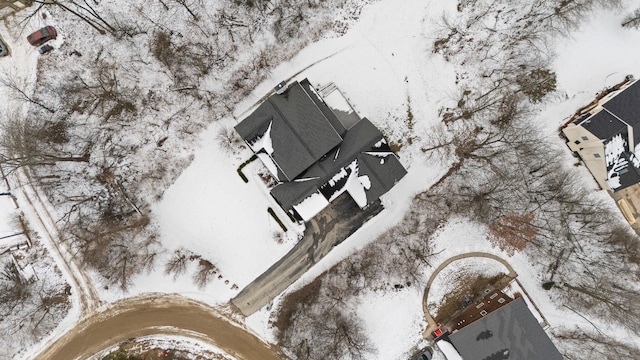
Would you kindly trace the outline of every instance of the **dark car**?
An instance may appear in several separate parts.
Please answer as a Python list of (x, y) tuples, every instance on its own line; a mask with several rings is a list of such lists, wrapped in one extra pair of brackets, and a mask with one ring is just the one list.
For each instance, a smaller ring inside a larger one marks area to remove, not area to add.
[(7, 56), (9, 54), (7, 46), (0, 40), (0, 57)]
[(45, 54), (49, 52), (54, 49), (52, 46), (47, 44), (39, 48), (38, 50), (40, 54)]
[(49, 41), (49, 40), (56, 39), (57, 33), (55, 29), (51, 26), (46, 26), (31, 34), (27, 38), (29, 43), (34, 46), (39, 46)]
[(431, 360), (432, 358), (433, 351), (432, 350), (430, 347), (427, 347), (423, 349), (411, 358), (413, 359), (411, 360)]

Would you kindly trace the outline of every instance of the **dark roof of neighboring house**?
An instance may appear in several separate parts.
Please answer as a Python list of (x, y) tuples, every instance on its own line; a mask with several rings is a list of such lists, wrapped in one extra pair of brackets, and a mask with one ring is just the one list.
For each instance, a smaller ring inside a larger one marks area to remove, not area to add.
[(284, 209), (288, 210), (315, 192), (344, 167), (350, 164), (355, 158), (358, 162), (359, 174), (368, 176), (372, 186), (366, 192), (368, 203), (372, 202), (391, 189), (395, 183), (405, 175), (406, 171), (397, 158), (383, 142), (383, 134), (365, 117), (344, 134), (344, 139), (341, 145), (300, 175), (296, 181), (280, 183), (272, 189), (272, 194)]
[(494, 311), (454, 333), (449, 335), (449, 339), (464, 360), (500, 360), (507, 359), (530, 360), (561, 360), (562, 356), (528, 308), (523, 298), (518, 298), (513, 301)]
[(581, 123), (582, 126), (600, 139), (607, 139), (617, 133), (626, 129), (627, 125), (605, 110), (602, 110)]
[[(611, 189), (615, 192), (636, 184), (640, 183), (640, 169), (634, 165), (638, 160), (634, 160), (635, 155), (627, 151), (622, 153), (618, 158), (614, 164), (607, 165), (608, 181), (616, 178), (620, 185), (619, 187), (611, 186), (610, 184)], [(623, 166), (617, 166), (618, 162)]]
[(602, 106), (609, 111), (614, 114), (628, 124), (634, 126), (640, 123), (640, 81), (636, 81), (622, 91), (605, 103)]
[(236, 130), (244, 140), (250, 142), (264, 135), (267, 129), (271, 124), (271, 131), (270, 136), (273, 149), (271, 156), (278, 168), (278, 176), (280, 180), (292, 180), (316, 162), (328, 152), (342, 142), (340, 134), (341, 129), (336, 130), (335, 123), (339, 124), (338, 120), (329, 120), (327, 115), (331, 111), (323, 104), (312, 99), (317, 95), (308, 92), (308, 88), (297, 82), (292, 84), (283, 94), (272, 95), (251, 114), (236, 126)]
[[(574, 124), (581, 126), (602, 141), (605, 152), (605, 164), (607, 172), (607, 182), (610, 189), (615, 192), (636, 184), (640, 182), (640, 162), (633, 153), (640, 148), (640, 81), (636, 80), (613, 96), (610, 100), (603, 103), (600, 111), (592, 115), (587, 113), (575, 120)], [(632, 128), (633, 139), (629, 139), (628, 125)]]

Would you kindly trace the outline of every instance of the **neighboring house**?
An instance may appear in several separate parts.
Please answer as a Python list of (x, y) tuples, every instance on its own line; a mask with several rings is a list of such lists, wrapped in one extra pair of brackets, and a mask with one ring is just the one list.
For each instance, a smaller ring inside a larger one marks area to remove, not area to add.
[(580, 110), (562, 127), (562, 132), (566, 138), (568, 147), (581, 158), (601, 188), (605, 189), (611, 192), (616, 192), (640, 183), (640, 160), (638, 156), (640, 152), (640, 83), (630, 75), (623, 82), (599, 94), (593, 102)]
[(3, 19), (8, 16), (27, 7), (32, 5), (33, 0), (0, 0), (0, 19)]
[(407, 173), (379, 131), (367, 118), (360, 119), (335, 86), (322, 89), (323, 97), (306, 79), (292, 84), (287, 88), (280, 88), (251, 114), (237, 125), (235, 129), (279, 182), (270, 192), (280, 205), (297, 219), (308, 221), (342, 193), (347, 192), (362, 209), (391, 189)]
[[(470, 321), (452, 332), (447, 332), (436, 339), (436, 343), (448, 360), (504, 360), (508, 359), (527, 360), (562, 360), (562, 356), (532, 313), (521, 296), (513, 300), (500, 292), (494, 298), (496, 302), (501, 298), (506, 300), (503, 305), (489, 312), (482, 312), (481, 316)], [(469, 307), (475, 309), (478, 305), (471, 305)]]

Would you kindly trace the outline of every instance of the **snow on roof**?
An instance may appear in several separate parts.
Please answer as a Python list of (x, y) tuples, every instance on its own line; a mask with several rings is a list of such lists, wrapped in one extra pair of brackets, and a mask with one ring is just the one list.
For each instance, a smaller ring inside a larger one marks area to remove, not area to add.
[(278, 179), (278, 171), (277, 166), (271, 157), (267, 154), (263, 152), (259, 152), (261, 153), (256, 153), (257, 156), (264, 164), (276, 179)]
[(327, 206), (329, 205), (329, 201), (318, 191), (306, 198), (300, 203), (293, 206), (297, 213), (302, 217), (305, 222), (308, 221), (321, 211)]
[(385, 139), (383, 138), (377, 142), (372, 146), (375, 148), (380, 148), (383, 144), (387, 144)]
[(359, 176), (358, 179), (362, 185), (363, 185), (366, 190), (370, 189), (371, 185), (371, 180), (370, 182), (369, 176), (365, 175), (361, 176)]
[[(273, 122), (270, 122), (268, 127), (264, 134), (257, 140), (253, 142), (250, 146), (254, 153), (258, 153), (259, 151), (264, 149), (266, 153), (270, 155), (273, 153), (273, 149), (271, 135), (271, 130)], [(278, 173), (273, 173), (276, 174)]]
[(448, 360), (463, 360), (452, 344), (446, 341), (442, 340), (436, 342), (439, 348)]
[(327, 95), (324, 98), (325, 103), (332, 109), (342, 111), (349, 114), (353, 112), (353, 109), (344, 97), (341, 92), (336, 89)]
[(620, 133), (612, 137), (611, 141), (607, 142), (604, 147), (605, 153), (605, 159), (607, 166), (613, 165), (620, 156), (626, 149), (626, 144)]
[(526, 304), (529, 310), (540, 324), (546, 324), (546, 322), (542, 315), (532, 302), (528, 295), (521, 286), (518, 281), (512, 281), (501, 291), (515, 299), (515, 293), (520, 293)]
[(341, 168), (339, 172), (334, 175), (327, 183), (331, 186), (333, 187), (340, 180), (348, 175), (348, 173), (345, 168), (351, 168), (352, 164), (353, 164), (357, 161), (355, 159), (351, 164), (346, 167)]
[[(371, 185), (371, 182), (368, 176), (359, 176), (358, 161), (357, 159), (349, 164), (346, 168), (342, 168), (329, 182), (332, 187), (341, 179), (348, 175), (347, 180), (342, 188), (335, 190), (328, 201), (332, 201), (346, 191), (347, 191), (358, 205), (362, 208), (367, 205), (367, 201), (366, 190), (370, 189)], [(350, 169), (349, 173), (346, 169)]]
[(378, 157), (384, 157), (382, 158), (389, 156), (389, 155), (393, 155), (393, 152), (389, 151), (390, 152), (383, 152), (377, 151), (379, 152), (365, 152), (365, 154)]
[(358, 205), (361, 209), (367, 205), (367, 199), (364, 186), (359, 180), (358, 178), (357, 165), (356, 170), (352, 171), (344, 187), (344, 190), (347, 191)]
[(627, 149), (627, 143), (623, 136), (619, 133), (611, 138), (612, 139), (604, 144), (605, 160), (607, 168), (607, 183), (610, 188), (615, 191), (617, 189), (623, 186), (621, 176), (622, 175), (628, 172), (628, 160), (623, 156)]

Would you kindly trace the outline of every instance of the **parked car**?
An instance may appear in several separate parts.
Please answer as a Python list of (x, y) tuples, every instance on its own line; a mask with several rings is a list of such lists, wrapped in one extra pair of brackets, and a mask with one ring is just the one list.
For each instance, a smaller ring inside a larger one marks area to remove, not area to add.
[(9, 54), (7, 46), (0, 40), (0, 57), (3, 57), (8, 55)]
[(51, 45), (46, 44), (38, 49), (39, 53), (41, 54), (45, 54), (49, 52), (54, 49)]
[(29, 43), (34, 46), (38, 46), (42, 45), (50, 40), (56, 39), (57, 33), (54, 27), (50, 26), (46, 26), (31, 34), (27, 38)]
[(411, 358), (413, 359), (411, 360), (430, 360), (432, 359), (433, 351), (430, 347), (427, 347), (423, 349)]

